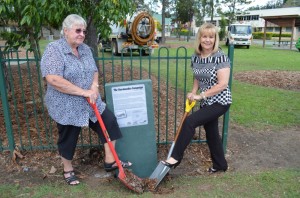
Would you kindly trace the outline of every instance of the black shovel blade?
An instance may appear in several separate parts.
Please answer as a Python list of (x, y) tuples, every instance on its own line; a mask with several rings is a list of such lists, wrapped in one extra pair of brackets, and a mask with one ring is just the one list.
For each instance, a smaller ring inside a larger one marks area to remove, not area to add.
[(169, 172), (170, 168), (171, 167), (169, 167), (160, 161), (153, 173), (150, 175), (150, 179), (154, 179), (156, 181), (155, 188), (156, 188), (166, 175)]

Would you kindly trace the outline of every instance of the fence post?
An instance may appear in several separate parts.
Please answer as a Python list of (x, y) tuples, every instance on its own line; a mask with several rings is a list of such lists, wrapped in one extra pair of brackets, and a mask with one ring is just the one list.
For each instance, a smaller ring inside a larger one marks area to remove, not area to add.
[(5, 124), (7, 135), (8, 137), (9, 149), (11, 152), (12, 155), (15, 145), (15, 144), (12, 131), (12, 126), (9, 107), (7, 96), (6, 86), (6, 82), (4, 76), (4, 70), (3, 66), (5, 65), (5, 59), (3, 59), (2, 53), (0, 56), (0, 64), (1, 62), (0, 69), (0, 93), (2, 102), (2, 106)]
[[(228, 109), (228, 111), (224, 114), (223, 119), (223, 126), (222, 137), (222, 141), (223, 145), (224, 153), (226, 153), (227, 143), (228, 130), (229, 116), (229, 111), (231, 109)], [(230, 60), (230, 64), (231, 68), (230, 71), (229, 88), (231, 89), (232, 82), (233, 66), (234, 49), (234, 45), (232, 44), (230, 44), (228, 48), (228, 55)]]

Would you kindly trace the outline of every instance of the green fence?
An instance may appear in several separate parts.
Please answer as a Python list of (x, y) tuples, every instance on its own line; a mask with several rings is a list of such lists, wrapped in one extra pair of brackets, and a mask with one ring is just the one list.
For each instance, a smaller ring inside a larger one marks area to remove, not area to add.
[[(40, 60), (34, 58), (34, 52), (28, 50), (26, 54), (22, 54), (18, 51), (10, 50), (1, 50), (0, 63), (1, 61), (0, 76), (0, 92), (1, 96), (0, 113), (0, 151), (8, 150), (12, 152), (17, 147), (21, 150), (31, 150), (56, 149), (57, 133), (56, 124), (48, 115), (43, 99), (46, 84), (40, 73)], [(188, 51), (185, 47), (180, 47), (176, 49), (162, 47), (155, 50), (154, 54), (147, 56), (141, 56), (142, 53), (130, 53), (119, 56), (113, 56), (111, 52), (106, 52), (102, 51), (95, 59), (99, 67), (99, 72), (100, 94), (105, 102), (105, 98), (104, 87), (105, 83), (146, 79), (151, 79), (153, 87), (153, 95), (155, 122), (155, 126), (158, 144), (167, 144), (172, 142), (182, 116), (184, 112), (185, 98), (186, 94), (191, 88), (193, 79), (190, 64), (190, 59), (192, 51)], [(86, 147), (99, 146), (100, 142), (96, 134), (86, 128), (83, 128), (78, 143), (77, 147)], [(226, 151), (228, 127), (229, 112), (227, 112), (223, 119), (223, 123), (219, 123), (222, 131), (223, 143)], [(205, 142), (205, 135), (199, 127), (192, 141), (198, 143)], [(230, 46), (228, 51), (231, 61), (233, 58), (233, 46)]]

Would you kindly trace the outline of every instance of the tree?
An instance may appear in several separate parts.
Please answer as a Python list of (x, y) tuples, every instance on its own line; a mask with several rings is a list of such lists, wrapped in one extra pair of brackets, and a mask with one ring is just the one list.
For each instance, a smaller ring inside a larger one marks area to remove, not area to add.
[(219, 0), (209, 0), (209, 6), (211, 11), (210, 14), (211, 18), (211, 22), (213, 22), (213, 18), (215, 14), (215, 9), (218, 8), (219, 4)]
[(300, 5), (300, 1), (298, 0), (283, 0), (283, 2), (284, 6), (282, 7), (299, 7)]
[(18, 48), (19, 47), (24, 46), (24, 42), (28, 41), (31, 48), (39, 50), (38, 42), (42, 36), (40, 34), (42, 26), (48, 26), (56, 28), (61, 27), (62, 20), (69, 14), (73, 13), (81, 15), (87, 22), (87, 29), (89, 33), (86, 38), (86, 43), (97, 52), (97, 33), (100, 33), (104, 38), (110, 34), (110, 23), (117, 23), (126, 19), (126, 15), (134, 13), (137, 3), (141, 1), (135, 0), (113, 0), (109, 1), (101, 0), (54, 0), (56, 1), (48, 0), (0, 0), (0, 13), (3, 19), (7, 22), (16, 23), (20, 31), (12, 34), (7, 33), (6, 41), (9, 41), (8, 45)]
[[(166, 39), (165, 38), (165, 20), (166, 16), (169, 16), (170, 14), (170, 7), (172, 3), (172, 0), (159, 0), (161, 3), (162, 7), (161, 13), (162, 19), (161, 23), (162, 31), (161, 30), (162, 34), (162, 39), (161, 43), (164, 44)], [(157, 4), (158, 2), (158, 0), (154, 0), (153, 0), (153, 4)]]
[(226, 27), (227, 23), (224, 17), (222, 15), (220, 23), (220, 28), (219, 35), (220, 41), (224, 40), (226, 32)]
[(188, 25), (189, 30), (187, 38), (187, 42), (189, 40), (189, 36), (191, 29), (191, 23), (193, 20), (195, 6), (195, 0), (179, 0), (176, 5), (176, 8), (178, 15), (177, 21), (178, 20), (182, 23), (180, 24), (184, 24), (188, 22), (189, 26)]
[(11, 33), (5, 32), (0, 35), (7, 41), (6, 44), (10, 47), (17, 49), (26, 45), (27, 40), (30, 44), (30, 48), (38, 50), (38, 54), (36, 55), (40, 57), (39, 42), (40, 36), (40, 32), (42, 27), (42, 23), (45, 13), (40, 8), (42, 4), (42, 1), (30, 0), (26, 1), (20, 0), (1, 0), (0, 7), (0, 13), (2, 17), (5, 24), (16, 24), (18, 28), (18, 32), (13, 32)]
[(208, 13), (209, 7), (208, 5), (210, 0), (203, 0), (199, 1), (195, 1), (195, 10), (194, 14), (196, 23), (196, 26), (200, 26), (203, 22), (204, 18), (207, 14)]
[(178, 0), (176, 7), (176, 9), (178, 14), (178, 18), (181, 22), (183, 24), (191, 21), (194, 15), (194, 5), (195, 1), (193, 0)]
[(228, 17), (229, 23), (232, 23), (235, 19), (236, 15), (238, 12), (242, 12), (241, 6), (250, 4), (254, 0), (221, 0), (221, 4), (225, 5), (229, 10), (224, 12), (224, 15)]

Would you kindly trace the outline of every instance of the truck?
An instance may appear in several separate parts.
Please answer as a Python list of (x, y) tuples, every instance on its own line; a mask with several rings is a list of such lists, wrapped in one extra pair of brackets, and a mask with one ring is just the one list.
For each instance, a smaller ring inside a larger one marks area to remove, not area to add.
[(252, 26), (249, 24), (235, 23), (237, 24), (231, 24), (228, 26), (228, 30), (226, 36), (226, 45), (232, 44), (236, 46), (246, 46), (248, 50), (249, 49), (252, 42), (253, 37), (252, 36)]
[(159, 47), (155, 39), (155, 22), (151, 15), (146, 12), (135, 13), (132, 17), (129, 17), (125, 20), (117, 24), (110, 25), (111, 31), (110, 37), (106, 39), (99, 36), (98, 44), (105, 52), (107, 49), (111, 49), (114, 55), (119, 55), (122, 53), (127, 53), (131, 51), (134, 52), (136, 51), (141, 53), (141, 55), (148, 55), (152, 53), (154, 49)]

